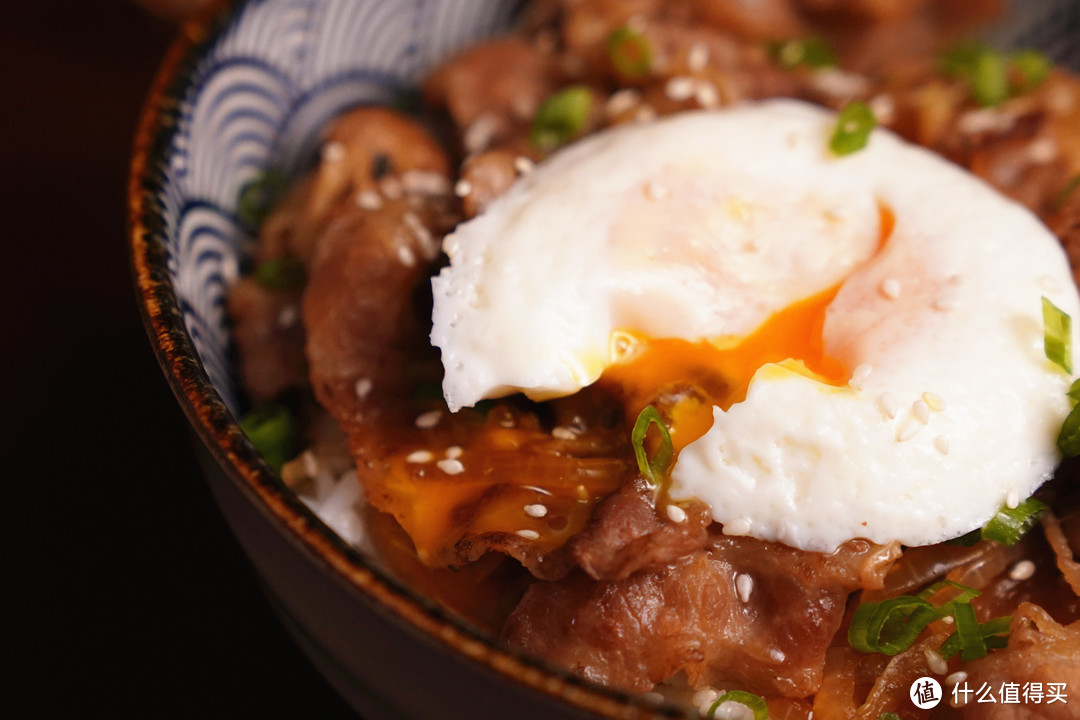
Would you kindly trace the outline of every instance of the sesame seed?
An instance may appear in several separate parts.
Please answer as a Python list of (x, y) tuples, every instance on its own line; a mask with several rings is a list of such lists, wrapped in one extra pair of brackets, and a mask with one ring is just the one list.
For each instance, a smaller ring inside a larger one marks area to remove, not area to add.
[(665, 94), (667, 98), (675, 102), (685, 101), (689, 99), (694, 95), (696, 88), (696, 84), (694, 78), (683, 76), (677, 76), (670, 79), (665, 86)]
[(881, 285), (881, 291), (884, 296), (889, 299), (896, 299), (900, 297), (902, 288), (900, 281), (895, 278), (886, 278)]
[(498, 130), (498, 120), (490, 114), (484, 114), (472, 122), (466, 129), (463, 136), (463, 144), (468, 153), (477, 153), (487, 148), (494, 138)]
[(434, 458), (434, 454), (427, 450), (417, 450), (406, 456), (406, 462), (415, 464), (431, 462)]
[(669, 190), (663, 185), (653, 178), (645, 184), (644, 191), (645, 196), (650, 200), (656, 201), (664, 198), (669, 195)]
[(861, 390), (864, 386), (865, 381), (873, 371), (872, 364), (864, 363), (857, 366), (853, 371), (852, 376), (848, 384), (854, 389)]
[(657, 114), (655, 110), (651, 105), (643, 104), (638, 109), (635, 114), (634, 121), (641, 123), (651, 122), (657, 118)]
[(1013, 487), (1008, 492), (1006, 498), (1006, 504), (1009, 509), (1014, 509), (1020, 504), (1020, 499), (1019, 488)]
[(673, 504), (668, 504), (666, 510), (667, 517), (673, 522), (678, 523), (684, 523), (687, 519), (687, 513), (680, 507)]
[(454, 193), (459, 197), (464, 198), (471, 194), (473, 189), (471, 182), (466, 179), (461, 179), (454, 185)]
[(711, 687), (707, 687), (701, 689), (694, 693), (691, 701), (694, 706), (698, 708), (702, 715), (707, 714), (711, 706), (720, 695), (719, 691)]
[(452, 459), (460, 458), (463, 454), (463, 449), (459, 446), (456, 445), (448, 447), (445, 451), (445, 457)]
[(522, 529), (515, 532), (517, 535), (525, 539), (532, 540), (537, 540), (540, 536), (538, 532), (534, 530), (526, 529)]
[(719, 92), (713, 84), (708, 82), (703, 81), (698, 84), (694, 94), (694, 98), (702, 107), (707, 108), (717, 107), (720, 103), (720, 97)]
[(302, 466), (306, 476), (310, 478), (316, 476), (318, 472), (318, 461), (313, 452), (309, 450), (305, 450), (301, 457)]
[(403, 188), (401, 182), (396, 177), (388, 176), (379, 181), (379, 189), (383, 196), (390, 200), (397, 200), (401, 198), (403, 194)]
[(411, 170), (404, 173), (401, 178), (402, 183), (406, 192), (432, 196), (444, 196), (449, 194), (450, 190), (449, 180), (439, 172), (419, 170)]
[(1017, 581), (1021, 581), (1029, 579), (1034, 575), (1036, 568), (1035, 564), (1031, 561), (1026, 559), (1020, 561), (1013, 565), (1009, 572), (1010, 579)]
[(287, 305), (280, 310), (277, 319), (278, 326), (283, 329), (291, 328), (299, 319), (299, 311), (295, 305)]
[(909, 418), (909, 419), (899, 425), (897, 429), (896, 436), (897, 442), (904, 442), (913, 439), (918, 433), (922, 426), (921, 424)]
[(750, 533), (752, 527), (751, 522), (748, 518), (738, 518), (723, 524), (722, 529), (723, 534), (733, 536), (744, 536)]
[(884, 125), (891, 124), (895, 117), (896, 105), (892, 96), (883, 93), (872, 98), (869, 103), (870, 108), (878, 122)]
[(465, 468), (463, 464), (460, 460), (452, 458), (445, 458), (437, 462), (436, 465), (440, 470), (449, 475), (457, 475), (463, 472)]
[(369, 378), (364, 377), (357, 380), (354, 386), (354, 391), (357, 398), (363, 400), (367, 398), (373, 388), (373, 381)]
[(879, 397), (879, 405), (884, 414), (890, 419), (895, 418), (899, 410), (899, 402), (896, 396), (890, 392), (884, 392)]
[(538, 503), (534, 504), (531, 504), (524, 506), (525, 513), (532, 517), (540, 518), (545, 517), (548, 513), (548, 509), (545, 505)]
[(416, 427), (423, 429), (429, 429), (435, 427), (439, 422), (442, 416), (442, 410), (433, 410), (424, 413), (418, 416), (415, 421)]
[(405, 245), (401, 245), (397, 249), (398, 258), (402, 265), (408, 267), (412, 267), (416, 265), (416, 256), (412, 249)]
[(924, 392), (921, 397), (931, 411), (938, 412), (943, 412), (946, 408), (946, 404), (942, 397), (932, 392)]
[(932, 443), (934, 447), (941, 455), (949, 455), (950, 446), (948, 438), (942, 435), (938, 435), (934, 439)]
[(523, 489), (530, 490), (537, 493), (548, 496), (552, 496), (551, 492), (543, 488), (536, 486), (523, 486), (522, 485)]
[(968, 677), (968, 673), (964, 671), (958, 671), (948, 675), (945, 679), (945, 686), (954, 686), (965, 681)]
[(552, 429), (551, 433), (554, 438), (562, 440), (573, 440), (578, 436), (571, 428), (558, 426)]
[(958, 306), (958, 302), (955, 297), (949, 296), (943, 296), (934, 301), (933, 308), (940, 311), (948, 311), (956, 309)]
[(1055, 279), (1047, 275), (1043, 275), (1038, 280), (1040, 287), (1044, 290), (1055, 293), (1060, 291), (1060, 286)]
[(693, 72), (700, 72), (706, 67), (709, 57), (709, 48), (703, 43), (699, 42), (693, 44), (690, 48), (687, 55), (687, 66)]
[(333, 141), (325, 143), (321, 150), (321, 158), (323, 162), (334, 163), (340, 162), (345, 159), (347, 152), (344, 144), (337, 141)]
[(610, 96), (605, 105), (605, 113), (610, 117), (622, 114), (634, 108), (641, 101), (641, 94), (636, 90), (627, 88), (618, 91)]
[(1030, 144), (1028, 151), (1029, 158), (1036, 164), (1047, 164), (1053, 161), (1058, 155), (1058, 148), (1056, 142), (1052, 137), (1047, 136), (1039, 139)]
[(517, 172), (522, 175), (527, 174), (535, 168), (535, 163), (529, 158), (525, 156), (517, 156), (514, 161), (514, 166)]
[(920, 399), (915, 401), (912, 406), (912, 412), (914, 417), (922, 424), (928, 424), (930, 417), (930, 407), (924, 400)]
[(642, 699), (651, 702), (655, 704), (663, 703), (666, 699), (661, 693), (655, 692), (646, 692), (641, 695)]
[(814, 89), (823, 94), (836, 98), (852, 98), (865, 94), (869, 86), (867, 78), (859, 74), (835, 69), (827, 69), (814, 72), (810, 77), (810, 82)]
[(752, 593), (754, 586), (753, 578), (747, 574), (736, 574), (735, 579), (735, 585), (740, 601), (744, 603), (748, 602)]
[(434, 239), (430, 231), (424, 224), (420, 218), (416, 213), (409, 211), (404, 214), (403, 221), (421, 245), (422, 249), (428, 252), (432, 258), (438, 251), (438, 244)]
[(943, 675), (948, 672), (948, 665), (943, 656), (938, 652), (932, 649), (926, 649), (924, 653), (929, 669), (936, 674)]
[(355, 200), (357, 205), (363, 209), (372, 211), (380, 209), (383, 204), (382, 198), (377, 192), (370, 190), (365, 190), (357, 193)]
[(776, 662), (783, 662), (786, 658), (786, 654), (778, 648), (770, 648), (768, 652), (771, 659), (772, 659)]

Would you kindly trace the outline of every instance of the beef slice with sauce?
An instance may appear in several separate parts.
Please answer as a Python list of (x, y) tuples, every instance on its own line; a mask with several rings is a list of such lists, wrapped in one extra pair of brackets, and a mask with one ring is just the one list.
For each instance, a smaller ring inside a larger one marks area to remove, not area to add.
[(682, 561), (634, 574), (624, 579), (597, 582), (580, 571), (559, 582), (533, 584), (504, 627), (504, 637), (511, 647), (559, 664), (588, 679), (634, 691), (644, 691), (684, 670), (692, 687), (734, 682), (753, 692), (796, 698), (811, 695), (820, 685), (825, 654), (843, 618), (848, 594), (855, 589), (879, 586), (889, 565), (900, 554), (897, 545), (880, 546), (859, 540), (850, 541), (831, 554), (812, 553), (751, 538), (713, 535), (707, 547)]

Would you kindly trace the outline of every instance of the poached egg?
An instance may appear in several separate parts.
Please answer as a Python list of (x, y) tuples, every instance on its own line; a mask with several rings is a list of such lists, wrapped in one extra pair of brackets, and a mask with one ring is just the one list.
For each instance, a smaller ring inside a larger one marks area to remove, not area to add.
[(690, 112), (646, 124), (609, 129), (564, 148), (523, 178), (481, 216), (459, 226), (443, 243), (451, 262), (435, 279), (432, 341), (443, 353), (445, 398), (452, 411), (517, 391), (539, 400), (571, 394), (605, 377), (627, 388), (658, 383), (688, 360), (714, 368), (724, 388), (694, 421), (672, 422), (676, 453), (669, 498), (703, 500), (727, 532), (778, 541), (807, 550), (830, 551), (850, 538), (918, 545), (937, 543), (980, 527), (1005, 503), (1025, 498), (1050, 476), (1060, 459), (1054, 440), (1068, 411), (1069, 375), (1048, 361), (1043, 350), (1042, 297), (1076, 318), (1080, 305), (1066, 258), (1056, 238), (1028, 211), (943, 159), (878, 128), (865, 149), (840, 158), (827, 149), (836, 115), (799, 101), (775, 100)]

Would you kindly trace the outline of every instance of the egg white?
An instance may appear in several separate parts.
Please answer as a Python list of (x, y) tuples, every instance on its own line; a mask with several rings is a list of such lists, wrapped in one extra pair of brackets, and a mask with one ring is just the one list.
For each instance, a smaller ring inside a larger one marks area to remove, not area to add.
[[(556, 153), (474, 220), (461, 225), (444, 243), (452, 263), (435, 279), (432, 342), (443, 351), (445, 397), (452, 410), (517, 390), (539, 399), (572, 393), (596, 380), (619, 356), (611, 337), (624, 330), (650, 337), (722, 342), (746, 337), (780, 309), (841, 283), (823, 326), (826, 352), (854, 371), (851, 385), (836, 388), (781, 364), (764, 365), (752, 378), (745, 400), (715, 412), (711, 431), (682, 450), (672, 471), (672, 498), (700, 498), (727, 529), (812, 550), (830, 550), (853, 536), (920, 546), (959, 535), (987, 521), (1009, 496), (1025, 497), (1050, 476), (1059, 459), (1054, 440), (1069, 407), (1065, 393), (1071, 380), (1043, 354), (1042, 295), (1076, 318), (1080, 302), (1059, 242), (1031, 214), (959, 168), (880, 129), (866, 149), (838, 159), (827, 148), (835, 115), (798, 101), (772, 100), (605, 131)], [(882, 248), (881, 207), (891, 210), (896, 224)]]

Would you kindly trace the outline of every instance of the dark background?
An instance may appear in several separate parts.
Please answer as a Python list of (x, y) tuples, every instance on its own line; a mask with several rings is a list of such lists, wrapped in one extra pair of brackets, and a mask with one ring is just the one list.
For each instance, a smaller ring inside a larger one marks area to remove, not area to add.
[(130, 150), (141, 103), (177, 27), (128, 0), (3, 0), (0, 12), (0, 204), (2, 215), (0, 274), (0, 459), (5, 567), (1, 592), (14, 606), (5, 619), (0, 644), (5, 659), (3, 715), (22, 718), (145, 717), (352, 717), (346, 708), (302, 656), (264, 602), (250, 568), (218, 512), (196, 466), (186, 424), (151, 351), (137, 311), (126, 251), (126, 185)]

